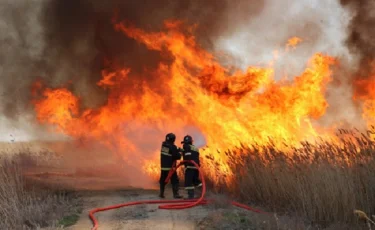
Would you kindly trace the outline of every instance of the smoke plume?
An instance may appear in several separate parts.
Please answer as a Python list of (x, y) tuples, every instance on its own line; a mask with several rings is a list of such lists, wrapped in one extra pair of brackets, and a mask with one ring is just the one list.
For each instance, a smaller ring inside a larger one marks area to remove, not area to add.
[(349, 9), (352, 14), (352, 18), (348, 27), (348, 37), (346, 43), (352, 53), (358, 57), (360, 66), (360, 70), (358, 76), (363, 77), (368, 76), (368, 72), (371, 71), (371, 64), (374, 59), (375, 55), (375, 43), (374, 39), (375, 33), (373, 26), (375, 22), (375, 2), (370, 0), (341, 0), (340, 3), (344, 6)]
[[(0, 63), (1, 69), (1, 103), (0, 110), (8, 119), (17, 120), (32, 110), (30, 90), (32, 83), (38, 79), (42, 79), (48, 87), (67, 86), (83, 99), (83, 106), (94, 107), (104, 103), (106, 98), (106, 93), (95, 84), (101, 77), (101, 70), (105, 68), (131, 67), (133, 75), (135, 81), (140, 81), (138, 73), (145, 67), (152, 68), (162, 59), (158, 53), (149, 50), (114, 30), (111, 21), (115, 11), (120, 19), (126, 19), (136, 25), (152, 29), (158, 29), (162, 24), (163, 20), (171, 18), (185, 19), (193, 23), (199, 22), (200, 26), (199, 34), (204, 35), (202, 42), (210, 46), (210, 39), (220, 34), (219, 32), (225, 24), (220, 22), (225, 21), (224, 15), (228, 2), (223, 0), (217, 1), (172, 1), (168, 0), (154, 1), (150, 0), (134, 1), (106, 1), (72, 0), (60, 1), (56, 0), (32, 1), (25, 0), (15, 1), (8, 0), (0, 5), (1, 51)], [(160, 84), (155, 78), (147, 79), (150, 84)]]

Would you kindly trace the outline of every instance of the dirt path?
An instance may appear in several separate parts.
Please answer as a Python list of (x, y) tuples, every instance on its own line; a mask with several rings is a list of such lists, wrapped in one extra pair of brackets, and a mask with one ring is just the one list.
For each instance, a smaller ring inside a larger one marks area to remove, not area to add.
[[(209, 211), (208, 207), (200, 206), (188, 209), (180, 210), (166, 210), (158, 209), (158, 205), (138, 205), (97, 213), (95, 215), (99, 222), (99, 230), (123, 230), (121, 229), (133, 230), (156, 229), (171, 230), (177, 229), (182, 230), (198, 229), (195, 223), (208, 215)], [(157, 195), (157, 191), (143, 190), (127, 190), (129, 191), (113, 192), (97, 192), (85, 195), (83, 211), (77, 224), (69, 228), (69, 230), (74, 230), (91, 229), (93, 225), (88, 216), (89, 210), (97, 207), (101, 207), (133, 201), (140, 200), (158, 199)], [(172, 197), (171, 190), (167, 188), (166, 195), (168, 199)]]
[[(88, 215), (89, 211), (96, 208), (103, 207), (140, 200), (155, 200), (159, 199), (157, 190), (147, 190), (135, 189), (128, 186), (121, 176), (111, 178), (94, 175), (88, 175), (89, 170), (79, 172), (71, 170), (38, 167), (34, 169), (30, 168), (26, 173), (29, 183), (35, 185), (36, 183), (48, 187), (79, 190), (83, 200), (83, 210), (79, 220), (73, 227), (66, 228), (70, 230), (78, 230), (91, 229), (93, 225)], [(158, 209), (158, 205), (139, 205), (96, 213), (95, 216), (99, 222), (99, 230), (105, 230), (138, 229), (142, 230), (147, 229), (156, 229), (171, 230), (176, 229), (183, 230), (198, 229), (196, 223), (206, 217), (209, 213), (209, 207), (200, 206), (188, 209), (178, 210), (168, 210)], [(172, 191), (169, 183), (166, 188), (166, 199), (172, 199)], [(181, 195), (186, 195), (185, 191), (181, 189)]]

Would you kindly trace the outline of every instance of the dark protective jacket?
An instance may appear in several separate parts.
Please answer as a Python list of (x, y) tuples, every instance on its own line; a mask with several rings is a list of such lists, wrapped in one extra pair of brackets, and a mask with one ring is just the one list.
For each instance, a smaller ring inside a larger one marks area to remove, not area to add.
[[(199, 154), (199, 150), (196, 146), (188, 144), (184, 144), (183, 147), (183, 160), (192, 160), (200, 166)], [(185, 167), (188, 168), (196, 168), (194, 164), (192, 163), (185, 163)]]
[(171, 169), (174, 164), (174, 162), (181, 159), (181, 155), (177, 146), (172, 143), (164, 142), (163, 141), (161, 148), (161, 170), (168, 171)]

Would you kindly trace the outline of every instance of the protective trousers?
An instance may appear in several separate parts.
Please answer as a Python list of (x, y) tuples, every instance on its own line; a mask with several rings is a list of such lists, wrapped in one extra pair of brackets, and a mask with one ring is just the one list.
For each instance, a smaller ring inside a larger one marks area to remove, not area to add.
[[(171, 177), (171, 182), (173, 194), (174, 198), (182, 198), (182, 196), (180, 196), (178, 192), (179, 188), (179, 179), (177, 173), (178, 172), (174, 172)], [(168, 176), (169, 172), (169, 170), (161, 170), (161, 173), (159, 181), (160, 187), (160, 193), (159, 197), (164, 198), (164, 194), (165, 186), (166, 185), (165, 180)]]
[(187, 191), (189, 200), (194, 198), (194, 194), (195, 186), (200, 186), (201, 184), (200, 180), (199, 179), (199, 173), (198, 169), (194, 168), (186, 168), (185, 171), (185, 188)]

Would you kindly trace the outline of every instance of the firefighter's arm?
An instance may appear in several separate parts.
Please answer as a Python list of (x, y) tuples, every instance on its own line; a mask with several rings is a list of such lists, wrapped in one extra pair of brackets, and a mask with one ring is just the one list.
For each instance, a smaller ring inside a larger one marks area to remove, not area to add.
[(176, 147), (178, 146), (174, 146), (172, 149), (172, 156), (174, 160), (180, 160), (181, 158), (181, 154), (178, 148)]

